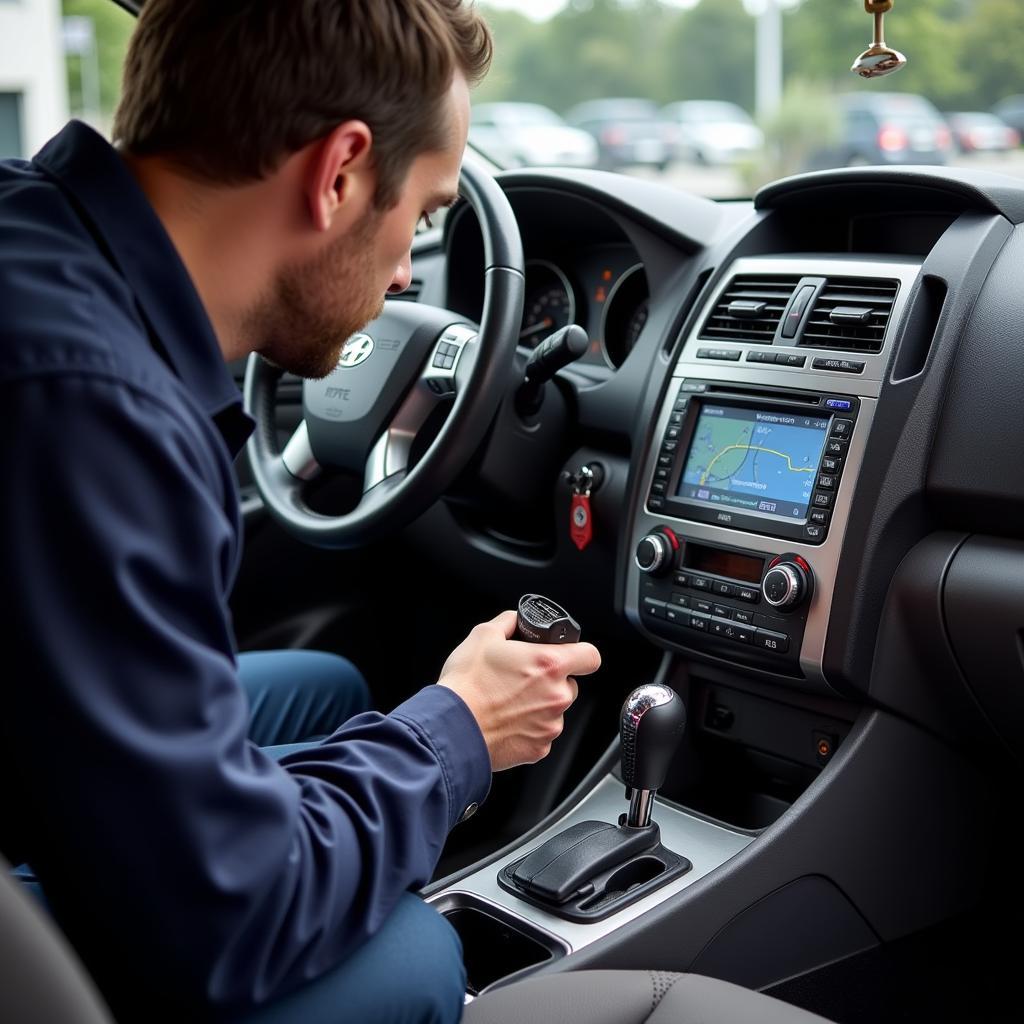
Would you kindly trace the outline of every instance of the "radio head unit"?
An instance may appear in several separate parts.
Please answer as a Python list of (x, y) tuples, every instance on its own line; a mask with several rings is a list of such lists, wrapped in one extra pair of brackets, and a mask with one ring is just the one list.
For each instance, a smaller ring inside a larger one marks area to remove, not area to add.
[(648, 510), (682, 519), (700, 521), (813, 544), (824, 541), (848, 446), (855, 427), (860, 402), (854, 397), (686, 380), (680, 383), (660, 449), (647, 502)]

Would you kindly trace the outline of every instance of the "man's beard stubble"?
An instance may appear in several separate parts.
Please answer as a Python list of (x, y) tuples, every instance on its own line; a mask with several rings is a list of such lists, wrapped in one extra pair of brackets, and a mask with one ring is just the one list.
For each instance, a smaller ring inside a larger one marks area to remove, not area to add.
[(279, 274), (271, 293), (261, 299), (245, 318), (245, 336), (256, 341), (254, 349), (279, 368), (307, 379), (321, 379), (336, 369), (345, 340), (383, 313), (384, 297), (374, 290), (375, 236), (379, 214), (371, 209), (348, 235), (335, 241), (321, 254), (303, 264), (284, 268)]

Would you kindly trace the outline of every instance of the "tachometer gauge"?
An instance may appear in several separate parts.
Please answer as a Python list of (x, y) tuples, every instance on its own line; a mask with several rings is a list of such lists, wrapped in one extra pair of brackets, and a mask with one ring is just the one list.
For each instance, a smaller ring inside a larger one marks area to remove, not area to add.
[(649, 291), (646, 276), (642, 264), (636, 264), (624, 273), (613, 286), (605, 305), (602, 327), (602, 336), (606, 360), (613, 367), (619, 367), (635, 346), (648, 318), (649, 308)]
[(530, 260), (526, 265), (527, 286), (523, 320), (519, 338), (519, 344), (532, 348), (541, 342), (551, 333), (575, 321), (576, 307), (574, 292), (565, 274), (554, 264), (544, 260)]
[(648, 303), (646, 299), (635, 308), (626, 325), (624, 336), (624, 340), (626, 353), (630, 352), (635, 345), (640, 334), (647, 321), (649, 310)]

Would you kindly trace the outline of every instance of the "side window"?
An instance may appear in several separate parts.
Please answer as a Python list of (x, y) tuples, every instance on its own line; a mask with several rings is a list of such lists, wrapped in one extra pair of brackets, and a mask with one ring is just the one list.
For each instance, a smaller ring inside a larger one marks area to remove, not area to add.
[(0, 92), (0, 159), (8, 157), (20, 157), (25, 155), (25, 148), (22, 118), (23, 97), (21, 92)]
[(120, 90), (121, 68), (135, 19), (111, 0), (0, 0), (0, 158), (31, 156), (72, 117), (80, 118), (105, 134), (109, 133)]

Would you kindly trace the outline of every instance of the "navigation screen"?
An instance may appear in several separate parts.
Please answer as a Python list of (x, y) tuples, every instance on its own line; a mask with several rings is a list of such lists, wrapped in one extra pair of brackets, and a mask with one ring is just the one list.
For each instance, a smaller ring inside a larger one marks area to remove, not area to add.
[(830, 420), (814, 416), (705, 404), (701, 408), (676, 494), (681, 499), (716, 506), (725, 506), (749, 513), (770, 515), (797, 522), (805, 521)]

